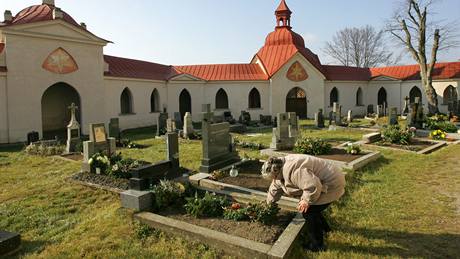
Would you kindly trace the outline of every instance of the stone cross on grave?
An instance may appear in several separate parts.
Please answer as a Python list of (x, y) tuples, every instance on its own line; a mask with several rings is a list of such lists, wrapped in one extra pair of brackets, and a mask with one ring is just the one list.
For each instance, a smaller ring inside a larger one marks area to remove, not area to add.
[(409, 112), (409, 103), (410, 99), (407, 95), (404, 99), (405, 101), (404, 108), (402, 113), (405, 117)]
[(80, 150), (76, 150), (76, 146), (80, 143), (80, 125), (76, 118), (76, 111), (79, 107), (74, 104), (76, 103), (72, 103), (68, 108), (70, 110), (71, 114), (71, 119), (68, 125), (67, 126), (67, 136), (66, 149), (66, 153), (78, 152)]

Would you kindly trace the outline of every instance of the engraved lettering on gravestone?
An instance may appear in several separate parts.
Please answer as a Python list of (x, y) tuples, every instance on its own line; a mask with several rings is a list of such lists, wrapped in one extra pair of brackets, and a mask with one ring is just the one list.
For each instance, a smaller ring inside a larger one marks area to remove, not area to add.
[(105, 128), (104, 126), (96, 126), (92, 129), (94, 130), (95, 141), (96, 143), (105, 142), (107, 139), (106, 135)]

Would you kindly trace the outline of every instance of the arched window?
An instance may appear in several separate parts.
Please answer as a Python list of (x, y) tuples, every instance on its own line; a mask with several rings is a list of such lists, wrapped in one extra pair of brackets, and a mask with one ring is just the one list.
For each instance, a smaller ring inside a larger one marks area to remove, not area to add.
[(383, 104), (387, 105), (388, 104), (387, 101), (387, 93), (384, 87), (381, 87), (378, 93), (378, 105), (385, 105)]
[(150, 106), (151, 112), (160, 112), (160, 101), (159, 94), (157, 90), (158, 89), (154, 89), (151, 95), (150, 100)]
[(255, 88), (254, 88), (250, 91), (249, 96), (249, 108), (261, 108), (261, 99), (259, 91)]
[(129, 88), (125, 88), (122, 93), (120, 98), (121, 114), (132, 114), (133, 112), (132, 97), (131, 90), (130, 92)]
[(450, 85), (444, 90), (443, 97), (443, 103), (444, 105), (448, 105), (449, 103), (453, 103), (453, 102), (458, 100), (458, 97), (456, 89), (451, 85)]
[(181, 114), (181, 118), (183, 118), (187, 112), (192, 112), (192, 101), (191, 96), (187, 89), (183, 89), (179, 97), (179, 111)]
[(356, 93), (356, 106), (362, 106), (364, 105), (363, 100), (363, 93), (361, 87), (359, 87)]
[(215, 100), (215, 105), (216, 109), (227, 109), (229, 108), (228, 99), (227, 93), (223, 89), (219, 89), (219, 90), (216, 95)]
[(287, 97), (289, 99), (293, 99), (306, 98), (306, 94), (304, 90), (298, 87), (294, 87), (296, 88), (291, 89), (288, 94)]
[(338, 103), (339, 101), (339, 93), (337, 88), (335, 87), (331, 90), (330, 95), (330, 107), (332, 107), (334, 103)]
[(409, 94), (410, 103), (415, 103), (415, 98), (417, 97), (421, 99), (419, 99), (421, 102), (422, 94), (422, 93), (420, 89), (416, 86), (414, 86), (411, 90)]

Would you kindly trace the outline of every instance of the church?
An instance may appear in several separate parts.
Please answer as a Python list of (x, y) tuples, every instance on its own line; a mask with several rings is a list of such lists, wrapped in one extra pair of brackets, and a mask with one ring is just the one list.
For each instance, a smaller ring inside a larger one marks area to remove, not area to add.
[[(244, 64), (223, 64), (180, 66), (166, 65), (114, 56), (104, 55), (104, 46), (112, 42), (91, 33), (84, 23), (78, 23), (72, 16), (56, 6), (54, 0), (43, 0), (41, 4), (28, 7), (14, 15), (8, 9), (4, 13), (4, 21), (0, 23), (0, 143), (13, 143), (25, 141), (28, 132), (37, 131), (43, 138), (52, 137), (53, 133), (64, 130), (70, 119), (68, 107), (72, 102), (78, 106), (77, 118), (82, 126), (82, 133), (88, 134), (88, 123), (108, 122), (110, 118), (119, 117), (121, 129), (137, 128), (154, 125), (160, 112), (165, 111), (172, 116), (174, 112), (191, 112), (194, 120), (200, 120), (201, 104), (210, 103), (216, 115), (230, 110), (235, 117), (243, 110), (248, 111), (254, 119), (262, 115), (275, 115), (281, 112), (296, 112), (300, 118), (312, 118), (319, 108), (329, 113), (333, 102), (341, 103), (343, 111), (352, 110), (354, 115), (365, 115), (368, 105), (385, 104), (389, 107), (403, 108), (406, 95), (412, 101), (419, 96), (426, 103), (418, 65), (374, 68), (361, 68), (326, 65), (322, 64), (319, 57), (305, 46), (304, 39), (291, 28), (291, 11), (284, 0), (279, 5), (275, 12), (274, 32), (269, 33), (259, 51)], [(437, 63), (434, 73), (434, 86), (438, 95), (441, 112), (447, 112), (447, 104), (459, 98), (460, 62)]]

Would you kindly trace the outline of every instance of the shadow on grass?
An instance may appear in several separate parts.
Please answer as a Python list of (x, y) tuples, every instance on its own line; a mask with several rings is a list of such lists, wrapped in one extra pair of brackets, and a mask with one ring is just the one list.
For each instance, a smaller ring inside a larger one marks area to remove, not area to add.
[(38, 240), (40, 241), (35, 241), (21, 240), (21, 246), (19, 251), (6, 257), (7, 258), (22, 258), (25, 256), (36, 253), (42, 251), (45, 247), (51, 243), (52, 242)]
[(133, 141), (138, 141), (151, 139), (156, 137), (156, 126), (150, 126), (152, 127), (147, 127), (132, 129), (122, 131), (121, 136), (122, 134), (122, 138), (127, 138)]
[(397, 231), (357, 228), (350, 226), (341, 226), (340, 231), (348, 233), (352, 235), (359, 235), (369, 240), (375, 239), (384, 240), (388, 243), (388, 246), (355, 246), (345, 243), (329, 242), (331, 249), (343, 252), (365, 253), (381, 257), (396, 256), (404, 258), (457, 258), (459, 250), (458, 246), (460, 243), (460, 235), (447, 233), (437, 234), (413, 233)]
[[(10, 145), (0, 146), (0, 153), (17, 152), (22, 151), (24, 148), (25, 147), (24, 144), (13, 144), (15, 145)], [(5, 157), (4, 155), (0, 155), (1, 156)]]

